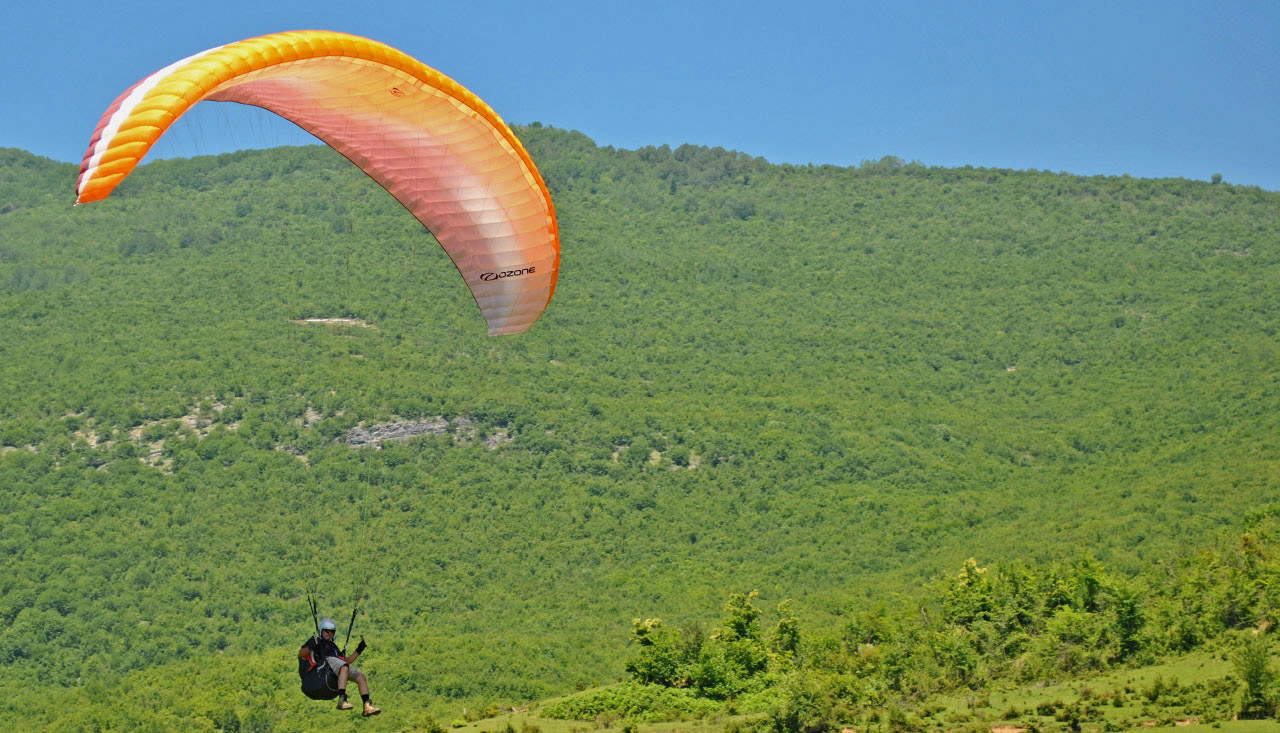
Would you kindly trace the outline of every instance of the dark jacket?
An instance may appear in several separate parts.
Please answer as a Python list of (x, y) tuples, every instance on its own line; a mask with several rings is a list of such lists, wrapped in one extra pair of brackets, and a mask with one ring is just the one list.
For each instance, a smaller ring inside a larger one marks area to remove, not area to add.
[(310, 671), (323, 664), (324, 660), (331, 657), (336, 657), (346, 662), (335, 642), (314, 636), (301, 646), (299, 657), (299, 676), (304, 676)]

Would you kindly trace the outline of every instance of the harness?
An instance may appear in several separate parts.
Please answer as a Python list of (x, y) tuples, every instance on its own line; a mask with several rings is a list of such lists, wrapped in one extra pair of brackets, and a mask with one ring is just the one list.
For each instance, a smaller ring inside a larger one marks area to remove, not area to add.
[[(306, 697), (315, 700), (331, 700), (339, 696), (338, 681), (338, 675), (322, 658), (319, 663), (313, 658), (311, 669), (301, 673), (301, 690)], [(318, 636), (313, 638), (315, 648), (313, 654), (318, 655), (321, 640)]]

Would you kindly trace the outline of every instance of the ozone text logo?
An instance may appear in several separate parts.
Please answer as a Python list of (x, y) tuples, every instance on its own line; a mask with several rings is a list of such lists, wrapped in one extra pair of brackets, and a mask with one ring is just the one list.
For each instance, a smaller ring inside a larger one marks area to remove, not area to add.
[(483, 281), (493, 281), (505, 278), (519, 276), (527, 274), (533, 274), (537, 271), (535, 267), (532, 266), (511, 270), (496, 272), (488, 272), (484, 273), (479, 277)]

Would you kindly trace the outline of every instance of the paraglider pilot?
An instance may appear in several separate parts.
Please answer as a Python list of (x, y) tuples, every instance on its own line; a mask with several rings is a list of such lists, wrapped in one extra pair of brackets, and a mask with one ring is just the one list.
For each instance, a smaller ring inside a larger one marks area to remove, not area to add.
[[(363, 701), (363, 716), (378, 715), (382, 711), (372, 704), (366, 675), (358, 668), (351, 665), (367, 647), (362, 637), (353, 654), (344, 657), (335, 642), (336, 626), (332, 619), (326, 618), (320, 623), (319, 636), (313, 636), (299, 650), (299, 673), (302, 677), (305, 692), (309, 681), (316, 680), (318, 685), (323, 685), (336, 692), (339, 710), (350, 710), (354, 706), (347, 700), (346, 685), (349, 679), (355, 679)], [(326, 697), (315, 695), (321, 699)]]

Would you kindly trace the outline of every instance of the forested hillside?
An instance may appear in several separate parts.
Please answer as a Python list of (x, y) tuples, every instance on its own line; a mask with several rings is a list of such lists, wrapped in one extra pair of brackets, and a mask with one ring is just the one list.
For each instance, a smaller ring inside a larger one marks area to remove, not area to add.
[[(211, 730), (243, 721), (246, 729), (302, 730), (333, 710), (300, 697), (292, 657), (312, 626), (303, 591), (319, 581), (324, 613), (342, 618), (365, 592), (366, 668), (385, 714), (359, 728), (396, 731), (493, 703), (517, 704), (623, 678), (633, 618), (655, 615), (714, 623), (728, 594), (758, 589), (764, 609), (786, 599), (815, 628), (876, 607), (900, 608), (974, 557), (982, 564), (1098, 561), (1119, 577), (1155, 577), (1194, 551), (1245, 531), (1244, 515), (1275, 500), (1280, 474), (1280, 194), (1225, 184), (925, 166), (887, 159), (853, 168), (776, 165), (738, 153), (692, 146), (615, 150), (537, 123), (519, 130), (555, 197), (563, 239), (561, 280), (548, 312), (528, 334), (490, 339), (471, 296), (431, 236), (377, 185), (328, 148), (287, 148), (146, 164), (104, 202), (71, 208), (76, 167), (0, 149), (0, 572), (0, 728)], [(445, 425), (437, 434), (356, 447), (350, 431), (392, 423)]]

